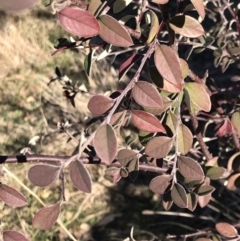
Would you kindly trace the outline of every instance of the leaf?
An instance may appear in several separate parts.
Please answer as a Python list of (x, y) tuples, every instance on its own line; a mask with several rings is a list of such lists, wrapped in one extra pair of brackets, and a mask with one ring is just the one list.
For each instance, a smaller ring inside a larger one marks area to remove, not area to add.
[(102, 159), (103, 162), (107, 164), (111, 164), (115, 157), (117, 152), (117, 140), (115, 132), (112, 126), (108, 124), (104, 124), (106, 125), (101, 125), (97, 130), (93, 139), (94, 147), (100, 159)]
[(192, 3), (203, 20), (205, 17), (205, 7), (203, 3), (203, 0), (191, 0)]
[(99, 116), (107, 112), (114, 104), (114, 100), (110, 98), (103, 95), (95, 95), (89, 100), (88, 104), (88, 108), (93, 115)]
[(172, 179), (172, 176), (170, 175), (160, 175), (162, 176), (158, 176), (152, 179), (149, 185), (150, 190), (157, 194), (164, 194), (167, 188), (170, 184)]
[(128, 47), (132, 45), (133, 45), (133, 43), (131, 37), (127, 31), (117, 20), (112, 17), (108, 15), (103, 15), (99, 17), (100, 30), (99, 34), (102, 39), (108, 43), (113, 45), (115, 46), (124, 47)]
[(239, 169), (240, 165), (240, 152), (238, 152), (236, 153), (230, 157), (229, 161), (228, 162), (227, 168), (229, 172), (233, 171), (237, 171)]
[(239, 187), (240, 189), (240, 173), (236, 173), (236, 174), (231, 175), (228, 180), (227, 184), (227, 188), (232, 191), (236, 191)]
[(197, 205), (197, 199), (198, 201), (197, 196), (195, 193), (191, 192), (190, 191), (187, 195), (188, 203), (187, 201), (188, 205), (187, 208), (191, 211), (193, 212), (195, 209)]
[(93, 15), (95, 14), (98, 9), (102, 4), (101, 0), (90, 0), (88, 7), (88, 12), (89, 12)]
[(212, 167), (208, 169), (206, 173), (206, 176), (210, 178), (212, 180), (217, 180), (221, 177), (222, 177), (225, 171), (225, 168), (221, 167)]
[(178, 127), (177, 139), (178, 145), (178, 151), (180, 151), (180, 153), (184, 155), (188, 153), (192, 146), (193, 141), (193, 137), (191, 132), (188, 128), (188, 127), (181, 123)]
[(121, 126), (125, 126), (126, 122), (127, 122), (125, 117), (127, 112), (125, 109), (124, 111), (118, 112), (117, 112), (111, 117), (110, 124), (113, 125), (119, 125), (117, 124), (121, 123)]
[(129, 163), (135, 159), (137, 159), (137, 153), (135, 151), (128, 149), (120, 149), (118, 152), (117, 159), (122, 166), (124, 167), (128, 166)]
[(125, 8), (131, 3), (131, 0), (116, 0), (113, 5), (113, 11), (115, 14), (120, 12)]
[(76, 188), (81, 191), (88, 193), (91, 193), (92, 187), (92, 182), (91, 177), (87, 169), (83, 163), (81, 161), (77, 160), (75, 161), (73, 161), (70, 165), (70, 171), (69, 169), (70, 174), (70, 178)]
[(5, 230), (7, 231), (3, 231), (3, 241), (29, 241), (29, 239), (24, 236), (21, 232), (10, 230)]
[(195, 19), (189, 16), (185, 15), (177, 15), (179, 16), (174, 16), (169, 22), (171, 28), (177, 33), (182, 35), (186, 37), (195, 38), (199, 37), (203, 35), (204, 35), (204, 30), (201, 24)]
[(60, 166), (45, 164), (37, 164), (30, 168), (28, 172), (28, 178), (35, 186), (44, 187), (48, 186), (49, 185), (53, 182), (54, 182), (58, 175), (61, 167)]
[(188, 202), (187, 195), (185, 190), (180, 184), (176, 183), (175, 183), (172, 188), (171, 192), (171, 196), (173, 201), (178, 207), (182, 208), (186, 208), (188, 206)]
[[(149, 12), (151, 20), (151, 25), (150, 30), (147, 41), (147, 42), (145, 43), (150, 44), (158, 32), (159, 26), (159, 22), (158, 17), (155, 12), (154, 12), (151, 10), (149, 10)], [(167, 0), (163, 0), (165, 1)]]
[(63, 9), (58, 13), (58, 18), (60, 23), (66, 30), (72, 34), (83, 37), (90, 37), (95, 36), (99, 34), (100, 28), (98, 21), (96, 19), (91, 13), (80, 8), (71, 7), (67, 7)]
[(130, 68), (141, 58), (142, 58), (142, 56), (135, 53), (126, 58), (120, 66), (119, 71), (119, 80), (120, 82)]
[(22, 1), (16, 0), (9, 0), (7, 1), (0, 1), (0, 9), (5, 10), (3, 11), (8, 11), (12, 12), (19, 11), (33, 7), (39, 0), (26, 0)]
[(182, 156), (179, 156), (178, 159), (177, 163), (179, 171), (184, 177), (191, 180), (192, 179), (197, 180), (201, 180), (205, 178), (204, 173), (201, 166), (195, 161), (191, 158)]
[(182, 77), (179, 59), (175, 51), (170, 47), (166, 45), (158, 45), (155, 50), (154, 59), (155, 64), (157, 69), (164, 79), (172, 84), (178, 89), (179, 89), (179, 93), (182, 89)]
[(166, 211), (168, 211), (171, 207), (173, 204), (172, 198), (171, 195), (171, 191), (172, 190), (168, 191), (163, 194), (162, 203), (163, 206)]
[(3, 202), (12, 207), (21, 207), (27, 204), (27, 201), (25, 197), (19, 192), (15, 189), (9, 186), (4, 184), (0, 184), (0, 198)]
[(165, 4), (169, 2), (169, 0), (153, 0), (151, 1), (157, 4)]
[(195, 114), (191, 106), (191, 104), (192, 103), (198, 107), (198, 110), (202, 110), (208, 112), (211, 110), (211, 102), (210, 97), (206, 90), (205, 85), (197, 83), (192, 83), (185, 83), (185, 89), (184, 91), (186, 95), (186, 91), (187, 91), (191, 103), (188, 103), (187, 101), (187, 103), (189, 110), (191, 110), (192, 113)]
[(206, 206), (207, 206), (211, 199), (211, 194), (210, 194), (203, 196), (199, 196), (198, 198), (198, 202), (200, 207), (203, 208)]
[(227, 118), (226, 118), (223, 124), (219, 129), (218, 132), (218, 136), (221, 137), (225, 136), (225, 135), (233, 133), (233, 126), (229, 119)]
[(51, 228), (56, 222), (59, 216), (61, 210), (60, 203), (59, 201), (58, 203), (48, 206), (44, 207), (37, 212), (33, 219), (32, 224), (34, 228), (41, 230), (46, 230)]
[(126, 168), (122, 167), (121, 169), (120, 167), (120, 173), (121, 177), (125, 178), (128, 177), (128, 172)]
[(231, 118), (231, 121), (234, 128), (239, 138), (240, 136), (240, 112), (234, 112)]
[(147, 112), (139, 110), (133, 110), (135, 111), (131, 111), (132, 115), (132, 121), (135, 126), (140, 130), (141, 130), (153, 133), (157, 132), (161, 132), (165, 133), (166, 132), (164, 128), (158, 119), (153, 115)]
[(220, 222), (215, 225), (216, 230), (223, 236), (229, 238), (233, 238), (238, 236), (238, 232), (237, 232), (236, 228), (228, 223), (224, 222)]
[(196, 191), (199, 196), (205, 196), (211, 194), (215, 189), (213, 186), (209, 185), (201, 185)]
[(163, 102), (161, 97), (157, 89), (151, 84), (145, 81), (139, 81), (134, 85), (132, 95), (133, 93), (133, 97), (138, 104), (144, 107), (153, 108), (163, 108)]
[(155, 158), (162, 158), (166, 157), (170, 150), (171, 150), (173, 141), (172, 138), (167, 137), (163, 136), (158, 136), (160, 137), (155, 137), (150, 140), (147, 144), (145, 149), (145, 153), (149, 156)]
[(95, 50), (94, 48), (94, 50), (90, 50), (90, 51), (86, 57), (85, 56), (84, 63), (84, 68), (87, 75), (90, 76), (92, 67), (92, 60)]
[(175, 133), (177, 124), (177, 117), (173, 112), (169, 111), (167, 116), (166, 125), (171, 129), (172, 133)]
[(185, 59), (179, 58), (181, 70), (182, 75), (182, 79), (184, 79), (188, 76), (189, 72), (189, 68), (188, 63), (184, 60)]
[(121, 168), (113, 167), (109, 167), (111, 168), (106, 169), (105, 173), (107, 176), (111, 176), (114, 183), (118, 182), (122, 178), (121, 174), (120, 176)]

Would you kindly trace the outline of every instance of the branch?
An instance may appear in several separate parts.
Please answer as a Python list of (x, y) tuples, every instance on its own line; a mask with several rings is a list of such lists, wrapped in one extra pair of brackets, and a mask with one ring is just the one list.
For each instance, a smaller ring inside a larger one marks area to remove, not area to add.
[[(69, 156), (60, 156), (40, 155), (36, 155), (26, 156), (20, 155), (18, 156), (0, 156), (0, 164), (24, 163), (40, 163), (38, 162), (45, 163), (51, 163), (60, 164), (67, 161), (71, 158), (73, 157)], [(154, 166), (149, 164), (143, 163), (139, 163), (139, 170), (152, 172), (161, 173), (166, 173), (168, 169), (169, 168), (162, 168)], [(87, 157), (83, 157), (78, 159), (85, 164), (97, 164), (106, 165), (105, 163), (101, 162), (102, 161), (98, 158)], [(122, 167), (122, 166), (117, 160), (113, 160), (116, 161), (109, 166), (111, 167)]]

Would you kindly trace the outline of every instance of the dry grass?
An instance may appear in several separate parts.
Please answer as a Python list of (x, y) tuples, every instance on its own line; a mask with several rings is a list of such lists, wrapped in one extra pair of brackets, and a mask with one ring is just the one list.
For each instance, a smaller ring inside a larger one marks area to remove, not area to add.
[[(0, 64), (1, 68), (0, 75), (0, 107), (1, 111), (0, 120), (0, 155), (13, 154), (18, 154), (23, 147), (27, 146), (30, 139), (36, 135), (44, 136), (55, 131), (57, 122), (69, 120), (72, 122), (77, 121), (88, 114), (86, 106), (89, 95), (77, 95), (75, 109), (63, 98), (61, 82), (53, 82), (48, 88), (47, 84), (53, 75), (56, 65), (71, 78), (77, 81), (81, 81), (81, 71), (83, 67), (84, 53), (76, 51), (65, 51), (53, 57), (49, 56), (53, 49), (54, 41), (59, 37), (68, 37), (67, 33), (60, 27), (56, 20), (56, 16), (51, 15), (50, 10), (40, 5), (33, 10), (17, 14), (10, 14), (0, 13)], [(110, 210), (107, 192), (107, 188), (99, 183), (112, 184), (104, 179), (104, 172), (102, 168), (90, 168), (94, 177), (93, 194), (87, 195), (77, 191), (67, 179), (66, 195), (69, 202), (62, 207), (61, 219), (71, 233), (81, 240), (89, 240), (91, 236), (90, 227), (98, 222), (104, 214)], [(9, 229), (21, 230), (33, 240), (64, 240), (68, 235), (57, 225), (49, 231), (40, 232), (32, 228), (31, 221), (34, 214), (41, 206), (37, 200), (33, 197), (17, 182), (3, 171), (2, 182), (11, 185), (25, 194), (29, 202), (26, 207), (15, 209), (9, 208), (1, 202), (1, 226), (4, 230)], [(57, 133), (50, 136), (31, 148), (35, 152), (41, 154), (71, 155), (76, 145), (73, 141), (66, 144), (68, 137), (64, 134)], [(59, 185), (55, 184), (48, 188), (42, 189), (32, 186), (26, 176), (29, 165), (8, 165), (7, 168), (46, 203), (51, 204), (59, 200), (60, 190)], [(88, 83), (91, 88), (103, 85), (112, 85), (115, 80), (110, 72), (110, 68), (106, 62), (94, 65), (92, 78)]]

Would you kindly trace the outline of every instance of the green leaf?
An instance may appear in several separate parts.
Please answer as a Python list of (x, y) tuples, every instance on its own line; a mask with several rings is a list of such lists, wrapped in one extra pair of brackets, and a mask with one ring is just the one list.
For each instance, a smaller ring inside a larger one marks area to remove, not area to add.
[(231, 118), (231, 121), (238, 136), (240, 137), (240, 112), (238, 111), (239, 112), (234, 112)]
[(177, 139), (178, 145), (178, 151), (182, 154), (184, 155), (187, 154), (192, 147), (193, 139), (192, 133), (191, 132), (187, 126), (181, 123), (178, 127)]
[(211, 167), (207, 170), (206, 175), (206, 176), (210, 178), (212, 180), (217, 180), (224, 174), (225, 170), (225, 168), (221, 167)]
[(180, 184), (176, 183), (175, 183), (172, 188), (171, 192), (171, 196), (173, 201), (178, 207), (182, 208), (186, 208), (188, 206), (188, 202), (187, 195), (185, 190)]
[(151, 10), (149, 10), (149, 12), (151, 20), (151, 25), (149, 35), (147, 40), (147, 44), (150, 44), (158, 32), (159, 27), (159, 23), (158, 16)]
[(113, 11), (114, 13), (118, 13), (120, 12), (125, 8), (131, 3), (131, 0), (116, 0), (113, 5)]

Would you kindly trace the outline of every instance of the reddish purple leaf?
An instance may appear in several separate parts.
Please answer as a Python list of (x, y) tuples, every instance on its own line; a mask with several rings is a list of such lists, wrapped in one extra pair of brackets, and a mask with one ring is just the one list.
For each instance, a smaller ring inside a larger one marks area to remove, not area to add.
[(132, 91), (133, 97), (138, 104), (144, 107), (151, 108), (163, 108), (163, 102), (161, 97), (157, 89), (151, 84), (145, 81), (138, 81), (134, 86)]
[(165, 129), (164, 128), (158, 119), (153, 115), (147, 112), (140, 110), (135, 110), (131, 112), (132, 114), (132, 121), (135, 126), (140, 130), (141, 130), (153, 133), (157, 132), (161, 132), (166, 133)]
[(179, 156), (178, 159), (177, 163), (179, 170), (180, 173), (186, 178), (192, 180), (192, 179), (197, 180), (203, 180), (205, 176), (201, 166), (194, 160), (192, 158), (181, 156)]
[(103, 114), (109, 110), (113, 105), (114, 104), (114, 100), (110, 98), (103, 95), (95, 95), (89, 100), (88, 104), (88, 108), (91, 112), (94, 115), (99, 116)]
[(3, 202), (12, 207), (21, 207), (28, 203), (27, 202), (26, 198), (19, 192), (15, 189), (9, 186), (4, 184), (0, 184), (0, 198)]
[(115, 157), (117, 152), (117, 140), (115, 132), (112, 126), (108, 124), (106, 124), (99, 127), (96, 132), (93, 140), (95, 151), (96, 149), (97, 154), (102, 161), (103, 162), (107, 164), (111, 164)]
[(61, 209), (60, 205), (61, 203), (59, 201), (58, 203), (45, 207), (44, 207), (37, 212), (33, 219), (32, 223), (33, 227), (38, 229), (41, 230), (46, 230), (52, 227), (56, 222), (59, 216)]
[(120, 82), (130, 68), (139, 60), (142, 56), (135, 53), (131, 55), (126, 59), (125, 59), (121, 65), (120, 64), (119, 73), (119, 80)]
[(21, 233), (17, 231), (9, 230), (7, 230), (3, 232), (3, 241), (29, 241), (29, 239), (27, 238)]
[(177, 88), (179, 89), (179, 93), (182, 89), (182, 76), (179, 59), (175, 51), (170, 47), (166, 45), (158, 45), (155, 50), (154, 59), (156, 67), (159, 72), (164, 79), (172, 84)]
[(167, 188), (170, 184), (172, 179), (172, 176), (170, 175), (160, 175), (162, 176), (158, 176), (152, 179), (149, 185), (150, 190), (157, 194), (164, 194)]
[(108, 15), (103, 15), (99, 17), (100, 30), (99, 34), (102, 39), (108, 43), (113, 45), (115, 46), (124, 47), (128, 47), (132, 45), (133, 45), (133, 43), (130, 35), (126, 29), (115, 19), (112, 17)]
[(5, 10), (3, 11), (8, 11), (12, 12), (19, 11), (29, 8), (30, 8), (38, 2), (40, 0), (23, 0), (25, 1), (17, 0), (9, 0), (5, 1), (3, 0), (1, 1), (0, 2), (0, 9)]
[(228, 118), (226, 118), (222, 126), (219, 128), (218, 133), (219, 136), (222, 137), (228, 134), (231, 134), (233, 131), (233, 126), (231, 122)]
[(205, 7), (203, 3), (203, 0), (191, 0), (192, 3), (196, 9), (199, 14), (202, 18), (203, 20), (205, 17)]
[(167, 137), (163, 136), (158, 136), (160, 137), (155, 137), (150, 140), (147, 144), (145, 149), (145, 153), (149, 156), (155, 158), (162, 158), (166, 157), (170, 150), (171, 150), (172, 146), (172, 142), (173, 142), (172, 138)]
[(59, 175), (60, 167), (60, 166), (45, 164), (39, 164), (30, 168), (28, 172), (28, 177), (31, 182), (35, 185), (41, 187), (45, 187), (49, 185), (53, 182), (54, 182), (58, 175)]
[(203, 196), (199, 196), (198, 199), (199, 206), (202, 208), (206, 206), (208, 206), (206, 205), (210, 202), (211, 198), (211, 194), (210, 194)]
[(229, 224), (229, 223), (224, 222), (220, 222), (215, 225), (216, 230), (223, 236), (229, 238), (233, 238), (238, 236), (238, 232), (235, 227)]
[(120, 173), (121, 172), (121, 168), (113, 167), (109, 167), (111, 168), (108, 168), (105, 172), (106, 175), (111, 177), (113, 182), (115, 183), (121, 180), (122, 177)]
[(70, 177), (75, 187), (79, 190), (87, 193), (91, 193), (92, 187), (92, 182), (91, 177), (87, 169), (83, 163), (81, 161), (77, 160), (75, 161), (73, 161), (70, 166)]
[(99, 23), (98, 22), (94, 16), (89, 12), (79, 8), (71, 7), (67, 7), (65, 8), (59, 12), (58, 17), (59, 20), (61, 24), (66, 30), (72, 34), (77, 35), (83, 37), (90, 37), (95, 36), (99, 33), (100, 29)]
[(173, 201), (177, 206), (181, 208), (185, 208), (188, 207), (188, 200), (187, 195), (185, 190), (180, 184), (176, 183), (175, 183), (172, 188), (171, 192), (171, 196)]

